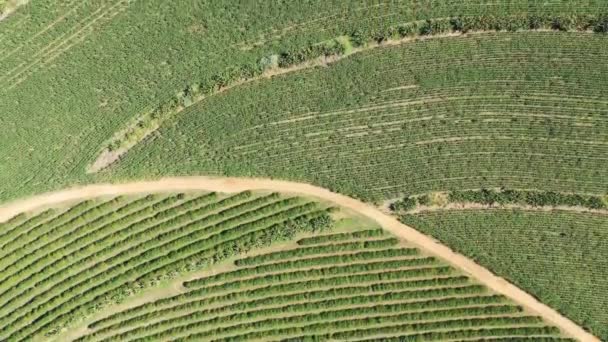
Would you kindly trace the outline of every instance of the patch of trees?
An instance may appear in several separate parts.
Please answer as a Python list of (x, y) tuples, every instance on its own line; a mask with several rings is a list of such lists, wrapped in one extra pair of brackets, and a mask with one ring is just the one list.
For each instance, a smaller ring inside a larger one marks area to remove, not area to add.
[(449, 202), (465, 202), (478, 203), (487, 205), (502, 204), (511, 204), (528, 205), (537, 207), (548, 206), (575, 206), (584, 207), (590, 209), (606, 209), (606, 204), (600, 196), (573, 194), (567, 194), (550, 191), (539, 191), (517, 190), (504, 189), (498, 190), (483, 189), (479, 190), (455, 191), (449, 193)]

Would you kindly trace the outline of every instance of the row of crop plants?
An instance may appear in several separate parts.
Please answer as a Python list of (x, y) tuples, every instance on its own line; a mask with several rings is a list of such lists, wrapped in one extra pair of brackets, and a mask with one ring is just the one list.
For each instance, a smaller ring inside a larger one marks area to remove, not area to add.
[[(404, 247), (398, 240), (378, 229), (367, 229), (313, 236), (300, 239), (297, 246), (264, 254), (257, 254), (234, 260), (235, 269), (185, 282), (188, 291), (182, 294), (153, 301), (104, 317), (88, 325), (94, 331), (76, 341), (98, 341), (215, 340), (284, 339), (305, 340), (350, 339), (410, 333), (415, 334), (441, 333), (448, 328), (463, 338), (500, 336), (500, 328), (514, 336), (521, 334), (543, 335), (549, 341), (562, 339), (559, 330), (543, 323), (538, 317), (530, 316), (504, 297), (494, 294), (454, 269), (435, 259), (424, 255), (414, 248)], [(483, 333), (471, 329), (484, 327)]]
[[(79, 204), (38, 226), (33, 227), (16, 242), (7, 242), (7, 259), (13, 261), (0, 284), (2, 291), (0, 298), (3, 302), (0, 334), (7, 340), (27, 339), (44, 333), (48, 336), (112, 303), (121, 302), (131, 295), (179, 274), (203, 267), (254, 248), (290, 238), (299, 232), (322, 230), (331, 223), (326, 209), (313, 202), (308, 202), (298, 198), (282, 198), (276, 194), (257, 196), (248, 191), (223, 198), (213, 193), (199, 196), (181, 195), (160, 196), (154, 195), (132, 200), (120, 197), (100, 202), (92, 200)], [(36, 250), (30, 255), (22, 246)]]

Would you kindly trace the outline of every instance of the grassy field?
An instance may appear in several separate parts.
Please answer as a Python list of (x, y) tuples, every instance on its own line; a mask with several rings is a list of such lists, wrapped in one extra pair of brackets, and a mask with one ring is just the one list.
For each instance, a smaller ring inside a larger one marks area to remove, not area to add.
[(326, 68), (321, 67), (241, 86), (203, 101), (185, 110), (174, 123), (160, 129), (157, 139), (132, 150), (109, 177), (138, 177), (152, 174), (211, 173), (284, 177), (311, 181), (342, 192), (373, 200), (391, 198), (403, 193), (413, 194), (435, 191), (493, 187), (523, 188), (601, 194), (608, 192), (606, 157), (608, 153), (608, 104), (601, 90), (608, 81), (608, 64), (600, 62), (608, 42), (608, 36), (573, 33), (536, 32), (486, 34), (455, 38), (440, 38), (369, 51), (342, 60)]
[(44, 340), (107, 341), (208, 340), (287, 339), (291, 340), (366, 339), (398, 340), (403, 337), (426, 341), (456, 338), (479, 340), (489, 337), (522, 338), (534, 336), (545, 341), (567, 341), (560, 331), (504, 297), (489, 290), (446, 263), (398, 240), (378, 227), (342, 213), (339, 223), (333, 224), (326, 206), (300, 198), (268, 193), (242, 192), (230, 195), (218, 193), (165, 194), (98, 198), (19, 215), (1, 225), (0, 260), (3, 270), (0, 281), (0, 337), (3, 341)]
[(483, 210), (479, 211), (457, 211), (424, 213), (402, 216), (402, 221), (422, 231), (435, 237), (458, 251), (470, 256), (497, 273), (509, 279), (519, 286), (526, 289), (545, 303), (553, 307), (589, 329), (603, 340), (608, 340), (608, 284), (605, 279), (608, 269), (606, 242), (608, 238), (608, 221), (605, 215), (584, 213), (536, 212), (502, 210)]

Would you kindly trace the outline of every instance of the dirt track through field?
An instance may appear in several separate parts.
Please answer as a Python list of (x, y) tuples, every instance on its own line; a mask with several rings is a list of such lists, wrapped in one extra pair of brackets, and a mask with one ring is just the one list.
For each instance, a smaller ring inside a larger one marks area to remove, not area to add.
[(4, 205), (0, 209), (0, 222), (4, 222), (16, 214), (63, 202), (107, 195), (116, 195), (155, 192), (170, 192), (194, 190), (202, 190), (232, 193), (248, 190), (266, 190), (315, 197), (354, 211), (375, 221), (385, 229), (397, 236), (404, 239), (428, 252), (444, 259), (456, 267), (464, 271), (493, 290), (504, 295), (558, 327), (565, 333), (584, 342), (600, 342), (599, 338), (592, 335), (553, 309), (543, 304), (530, 295), (471, 260), (412, 228), (403, 224), (393, 217), (373, 206), (347, 196), (332, 192), (326, 189), (303, 183), (265, 179), (236, 178), (184, 177), (120, 184), (99, 184), (69, 189), (37, 196)]

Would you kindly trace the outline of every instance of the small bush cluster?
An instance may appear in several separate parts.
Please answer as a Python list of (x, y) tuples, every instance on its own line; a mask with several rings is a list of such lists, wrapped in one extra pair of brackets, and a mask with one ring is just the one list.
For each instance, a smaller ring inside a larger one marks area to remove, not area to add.
[(338, 41), (334, 39), (328, 43), (317, 44), (308, 46), (304, 48), (295, 50), (282, 52), (279, 56), (278, 61), (278, 66), (281, 68), (286, 68), (306, 62), (322, 56), (327, 56), (325, 57), (340, 55), (345, 52), (344, 46)]
[(421, 195), (419, 196), (406, 196), (399, 200), (394, 202), (390, 204), (390, 209), (395, 212), (403, 212), (411, 210), (415, 208), (419, 205), (431, 205), (431, 198), (427, 195)]

